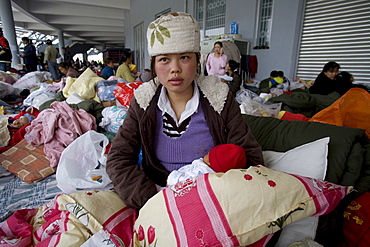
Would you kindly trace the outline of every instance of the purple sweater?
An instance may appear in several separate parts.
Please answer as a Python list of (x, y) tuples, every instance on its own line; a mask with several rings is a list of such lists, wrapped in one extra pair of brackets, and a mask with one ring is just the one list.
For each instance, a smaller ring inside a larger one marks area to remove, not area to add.
[(157, 128), (154, 140), (155, 153), (163, 166), (170, 172), (174, 170), (177, 170), (183, 166), (191, 164), (193, 160), (200, 158), (207, 154), (215, 145), (203, 112), (202, 108), (199, 103), (198, 110), (191, 117), (188, 128), (186, 130), (180, 137), (172, 138), (166, 135), (163, 131), (163, 120), (162, 113), (157, 107)]

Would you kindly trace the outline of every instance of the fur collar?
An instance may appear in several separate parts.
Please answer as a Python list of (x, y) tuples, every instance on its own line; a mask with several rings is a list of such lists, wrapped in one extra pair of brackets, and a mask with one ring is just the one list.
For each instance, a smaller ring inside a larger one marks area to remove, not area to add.
[[(194, 80), (196, 84), (204, 95), (209, 101), (214, 110), (220, 114), (223, 109), (225, 103), (229, 92), (229, 87), (224, 83), (220, 82), (220, 79), (216, 76), (211, 75), (209, 76), (201, 76), (197, 75)], [(139, 105), (142, 109), (146, 110), (155, 94), (156, 91), (160, 84), (158, 78), (155, 78), (147, 83), (143, 83), (139, 88), (134, 91), (135, 98)]]

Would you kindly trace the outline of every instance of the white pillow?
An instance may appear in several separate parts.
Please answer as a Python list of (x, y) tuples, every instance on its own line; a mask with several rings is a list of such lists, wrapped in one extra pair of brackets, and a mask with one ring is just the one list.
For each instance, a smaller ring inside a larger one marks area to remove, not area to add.
[(283, 152), (267, 151), (263, 151), (263, 155), (264, 161), (266, 166), (272, 169), (292, 174), (309, 177), (317, 179), (324, 179), (326, 175), (327, 166), (328, 144), (330, 140), (330, 137), (326, 137), (321, 139), (299, 146), (284, 153)]
[[(330, 140), (330, 137), (326, 137), (321, 139), (299, 146), (284, 153), (272, 151), (263, 151), (263, 155), (266, 166), (272, 169), (302, 176), (311, 177), (317, 179), (324, 179), (326, 175), (327, 166), (328, 144)], [(277, 243), (274, 247), (285, 247), (297, 241), (302, 241), (305, 239), (314, 239), (316, 235), (316, 231), (319, 217), (308, 217), (308, 218), (295, 222), (284, 227)]]

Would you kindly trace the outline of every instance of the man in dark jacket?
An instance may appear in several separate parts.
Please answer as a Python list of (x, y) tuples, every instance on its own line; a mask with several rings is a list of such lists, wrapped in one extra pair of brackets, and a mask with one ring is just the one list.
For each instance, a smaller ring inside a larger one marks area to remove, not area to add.
[(35, 46), (31, 44), (29, 38), (27, 37), (23, 37), (22, 40), (23, 44), (25, 45), (23, 54), (21, 56), (26, 66), (26, 71), (29, 72), (36, 71), (37, 69), (37, 59), (36, 50)]

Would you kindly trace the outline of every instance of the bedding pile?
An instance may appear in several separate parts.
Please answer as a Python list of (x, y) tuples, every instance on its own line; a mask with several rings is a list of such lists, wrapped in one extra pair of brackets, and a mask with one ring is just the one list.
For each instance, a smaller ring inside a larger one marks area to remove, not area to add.
[[(105, 171), (105, 158), (109, 150), (109, 144), (124, 121), (133, 93), (143, 82), (126, 83), (112, 78), (104, 80), (88, 69), (78, 78), (68, 78), (57, 83), (49, 81), (48, 74), (33, 73), (19, 79), (7, 76), (0, 84), (1, 107), (4, 113), (0, 122), (6, 132), (9, 119), (22, 117), (31, 106), (40, 111), (28, 124), (4, 136), (3, 145), (0, 150), (0, 246), (44, 246), (64, 246), (73, 244), (77, 246), (170, 246), (214, 246), (220, 244), (224, 246), (265, 246), (273, 243), (277, 246), (289, 246), (295, 242), (314, 241), (325, 246), (340, 245), (344, 240), (340, 221), (346, 208), (350, 202), (370, 189), (370, 153), (369, 128), (363, 120), (368, 118), (369, 94), (361, 89), (352, 89), (342, 96), (334, 93), (326, 96), (310, 94), (305, 90), (276, 94), (272, 97), (251, 99), (256, 95), (245, 90), (239, 93), (239, 99), (248, 98), (241, 110), (245, 110), (243, 118), (262, 147), (266, 165), (222, 173), (202, 175), (160, 191), (138, 212), (126, 206), (113, 190)], [(364, 106), (361, 117), (355, 107), (359, 98)], [(58, 180), (58, 168), (61, 163), (67, 172)], [(101, 102), (116, 100), (116, 105), (104, 107)], [(279, 120), (279, 110), (284, 111), (285, 118), (296, 121)], [(77, 182), (66, 178), (78, 173)], [(97, 138), (87, 142), (85, 138), (88, 134)]]

